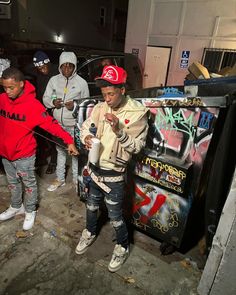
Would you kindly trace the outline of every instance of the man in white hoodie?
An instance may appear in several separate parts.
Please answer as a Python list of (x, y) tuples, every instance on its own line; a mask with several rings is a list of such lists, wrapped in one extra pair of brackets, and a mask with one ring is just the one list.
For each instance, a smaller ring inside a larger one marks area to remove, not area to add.
[[(59, 59), (59, 74), (50, 78), (43, 97), (43, 102), (46, 107), (53, 109), (53, 116), (60, 124), (60, 125), (74, 137), (74, 131), (75, 119), (72, 115), (74, 107), (74, 100), (77, 100), (89, 97), (89, 91), (87, 82), (76, 73), (77, 65), (77, 56), (72, 52), (62, 52)], [(48, 188), (48, 191), (54, 191), (58, 188), (65, 185), (66, 159), (67, 155), (63, 149), (58, 144), (57, 149), (58, 154), (57, 159), (56, 178)], [(77, 186), (78, 170), (78, 159), (75, 155), (72, 159), (72, 172), (74, 185)]]

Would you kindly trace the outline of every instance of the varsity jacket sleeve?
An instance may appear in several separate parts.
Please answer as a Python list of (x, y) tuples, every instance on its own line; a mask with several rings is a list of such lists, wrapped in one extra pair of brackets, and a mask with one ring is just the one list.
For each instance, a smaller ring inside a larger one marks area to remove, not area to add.
[(130, 129), (123, 128), (121, 131), (121, 135), (117, 138), (120, 145), (124, 150), (132, 154), (136, 154), (140, 152), (143, 147), (145, 146), (147, 133), (148, 131), (147, 114), (145, 114), (141, 119), (134, 123), (128, 128)]
[(52, 78), (50, 78), (43, 96), (43, 103), (46, 108), (53, 108), (55, 107), (53, 103), (53, 100), (51, 98), (53, 90), (53, 87)]

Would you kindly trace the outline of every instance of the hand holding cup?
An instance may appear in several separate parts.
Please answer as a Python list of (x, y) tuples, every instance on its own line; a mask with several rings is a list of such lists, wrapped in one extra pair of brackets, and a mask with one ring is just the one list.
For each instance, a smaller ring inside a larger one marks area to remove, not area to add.
[(94, 137), (92, 137), (91, 140), (91, 148), (89, 149), (89, 153), (88, 158), (90, 163), (96, 164), (98, 162), (100, 154), (100, 140), (98, 138)]

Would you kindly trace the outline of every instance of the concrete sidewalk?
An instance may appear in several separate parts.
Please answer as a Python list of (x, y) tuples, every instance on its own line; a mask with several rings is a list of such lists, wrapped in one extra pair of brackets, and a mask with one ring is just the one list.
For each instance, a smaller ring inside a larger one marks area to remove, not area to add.
[[(121, 269), (116, 273), (110, 273), (107, 268), (115, 244), (113, 230), (108, 222), (104, 225), (96, 241), (85, 254), (78, 256), (74, 251), (85, 224), (85, 205), (81, 202), (71, 186), (67, 185), (54, 192), (47, 192), (46, 188), (53, 176), (45, 176), (39, 179), (40, 205), (34, 228), (28, 232), (22, 232), (23, 216), (18, 216), (11, 220), (0, 223), (0, 294), (8, 295), (25, 294), (29, 295), (40, 294), (44, 295), (61, 294), (133, 294), (137, 295), (146, 294), (184, 295), (197, 294), (197, 287), (201, 273), (191, 255), (183, 255), (177, 252), (168, 256), (161, 256), (159, 250), (159, 242), (137, 231), (134, 234), (134, 242), (131, 246), (130, 256)], [(5, 176), (0, 176), (0, 212), (8, 207), (10, 195), (6, 186)]]

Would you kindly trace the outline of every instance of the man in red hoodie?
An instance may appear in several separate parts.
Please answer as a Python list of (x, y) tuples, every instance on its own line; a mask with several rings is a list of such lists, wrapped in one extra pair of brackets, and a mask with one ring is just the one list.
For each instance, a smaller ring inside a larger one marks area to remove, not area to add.
[[(18, 214), (25, 214), (25, 218), (23, 226), (23, 230), (28, 230), (33, 227), (36, 214), (36, 208), (38, 196), (35, 174), (35, 165), (36, 143), (34, 136), (34, 129), (37, 125), (52, 134), (62, 139), (67, 146), (69, 155), (77, 155), (78, 152), (73, 142), (73, 138), (47, 113), (45, 108), (35, 97), (35, 87), (27, 81), (26, 82), (23, 74), (17, 69), (12, 67), (5, 70), (2, 75), (1, 83), (5, 91), (0, 96), (0, 155), (3, 159), (3, 163), (6, 173), (11, 193), (11, 205), (7, 210), (0, 214), (0, 220), (3, 221), (11, 218)], [(24, 205), (22, 198), (22, 182), (24, 185)]]

